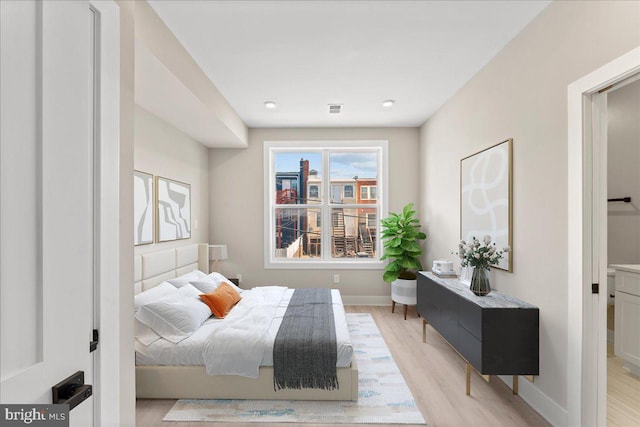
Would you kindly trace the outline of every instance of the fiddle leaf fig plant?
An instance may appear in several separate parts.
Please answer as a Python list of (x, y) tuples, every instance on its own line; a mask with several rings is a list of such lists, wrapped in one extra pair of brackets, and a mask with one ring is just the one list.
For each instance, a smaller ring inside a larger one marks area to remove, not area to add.
[(421, 226), (418, 219), (414, 216), (416, 212), (413, 208), (413, 203), (405, 206), (401, 213), (390, 213), (388, 218), (381, 220), (384, 254), (380, 260), (388, 259), (392, 260), (386, 265), (383, 277), (384, 281), (390, 283), (398, 279), (416, 280), (416, 271), (421, 270), (422, 266), (419, 258), (423, 253), (418, 241), (426, 239), (426, 234), (420, 231)]

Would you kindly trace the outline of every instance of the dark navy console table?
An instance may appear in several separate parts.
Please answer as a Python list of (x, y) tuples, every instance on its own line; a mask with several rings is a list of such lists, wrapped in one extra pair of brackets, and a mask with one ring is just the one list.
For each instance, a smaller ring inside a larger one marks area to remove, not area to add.
[(467, 362), (466, 371), (467, 395), (470, 395), (470, 374), (472, 366), (488, 381), (490, 375), (513, 375), (513, 393), (518, 395), (518, 375), (527, 376), (531, 381), (539, 372), (539, 308), (518, 299), (495, 292), (483, 297), (476, 296), (469, 290), (469, 286), (461, 283), (457, 278), (441, 278), (430, 272), (420, 272), (418, 276), (417, 291), (417, 310), (423, 319), (423, 342), (426, 342), (426, 325), (430, 324)]

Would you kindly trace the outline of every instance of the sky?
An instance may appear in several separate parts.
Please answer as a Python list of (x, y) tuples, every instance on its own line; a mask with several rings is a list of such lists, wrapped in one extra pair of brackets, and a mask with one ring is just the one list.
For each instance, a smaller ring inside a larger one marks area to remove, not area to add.
[[(357, 175), (360, 178), (375, 178), (377, 175), (376, 167), (377, 169), (376, 153), (370, 153), (347, 152), (343, 153), (332, 153), (330, 156), (331, 179), (337, 179), (352, 178)], [(315, 169), (321, 177), (322, 173), (321, 168), (321, 153), (315, 152), (297, 152), (293, 153), (275, 153), (275, 166), (276, 172), (295, 172), (299, 170), (299, 163), (301, 158), (310, 161), (309, 169)]]

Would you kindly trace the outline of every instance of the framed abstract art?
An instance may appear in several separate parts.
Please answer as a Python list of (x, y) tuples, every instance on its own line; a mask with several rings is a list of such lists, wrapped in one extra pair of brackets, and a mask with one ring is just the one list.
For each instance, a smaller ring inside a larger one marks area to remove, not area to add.
[(157, 177), (156, 181), (157, 195), (157, 241), (161, 242), (184, 239), (189, 239), (191, 236), (191, 188), (190, 184), (177, 181), (162, 177)]
[(141, 245), (153, 243), (154, 235), (154, 184), (153, 175), (143, 172), (134, 170), (134, 245)]
[(508, 246), (511, 250), (493, 267), (507, 271), (512, 271), (512, 224), (513, 220), (512, 216), (512, 149), (513, 139), (508, 139), (500, 143), (461, 159), (460, 169), (461, 195), (461, 239), (469, 242), (474, 236), (481, 240), (485, 235), (489, 235), (499, 251)]

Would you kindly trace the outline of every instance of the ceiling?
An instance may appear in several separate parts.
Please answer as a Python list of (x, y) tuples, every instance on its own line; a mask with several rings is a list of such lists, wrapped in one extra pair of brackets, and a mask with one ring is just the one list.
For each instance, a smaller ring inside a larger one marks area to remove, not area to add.
[[(352, 127), (419, 126), (476, 73), (541, 11), (550, 1), (228, 1), (148, 0), (150, 4), (248, 127)], [(328, 104), (343, 104), (343, 113), (328, 114)], [(381, 103), (389, 98), (396, 101), (392, 107), (384, 108)], [(265, 109), (264, 101), (275, 101), (276, 109)]]

